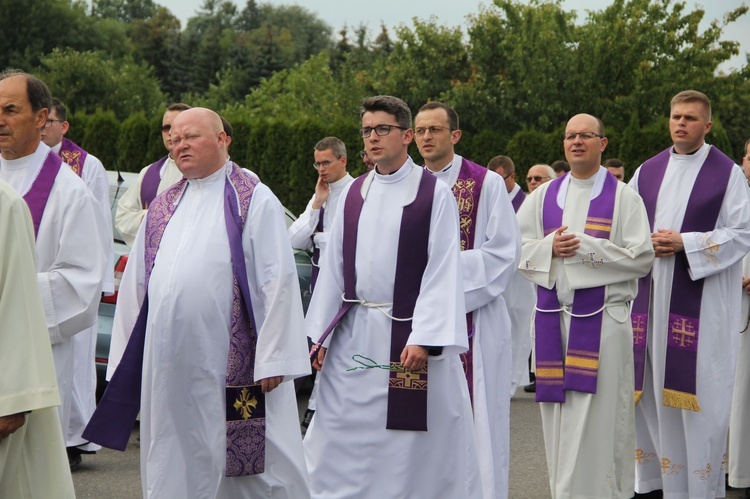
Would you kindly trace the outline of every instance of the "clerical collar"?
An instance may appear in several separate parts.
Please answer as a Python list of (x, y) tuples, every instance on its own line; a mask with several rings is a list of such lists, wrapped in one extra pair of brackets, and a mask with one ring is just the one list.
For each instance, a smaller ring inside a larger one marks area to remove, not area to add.
[(2, 158), (0, 161), (4, 170), (21, 170), (33, 165), (41, 164), (46, 157), (49, 148), (47, 145), (40, 141), (36, 149), (33, 153), (23, 157), (11, 160)]
[(674, 147), (673, 145), (672, 149), (672, 152), (676, 155), (688, 156), (696, 154), (696, 153), (702, 149), (705, 144), (705, 142), (702, 144), (696, 149), (690, 152), (684, 154), (678, 153)]
[(389, 174), (381, 174), (376, 171), (374, 176), (374, 180), (380, 183), (390, 184), (399, 182), (405, 178), (407, 178), (409, 174), (412, 169), (412, 166), (416, 166), (413, 162), (409, 156), (406, 161), (400, 168), (393, 172)]
[(51, 147), (51, 150), (54, 152), (59, 154), (62, 144), (62, 142), (61, 142), (56, 145)]

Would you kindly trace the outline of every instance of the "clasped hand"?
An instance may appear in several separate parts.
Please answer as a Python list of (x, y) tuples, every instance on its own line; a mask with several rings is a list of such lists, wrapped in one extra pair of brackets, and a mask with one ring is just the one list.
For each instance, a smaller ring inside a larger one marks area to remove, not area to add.
[(657, 229), (659, 230), (651, 235), (653, 245), (655, 252), (655, 256), (658, 258), (673, 256), (677, 253), (684, 250), (684, 246), (682, 237), (680, 233), (675, 231), (664, 229)]
[(563, 232), (569, 228), (567, 226), (563, 226), (556, 230), (553, 239), (553, 256), (564, 258), (575, 256), (576, 252), (580, 246), (580, 239), (570, 232), (566, 234)]

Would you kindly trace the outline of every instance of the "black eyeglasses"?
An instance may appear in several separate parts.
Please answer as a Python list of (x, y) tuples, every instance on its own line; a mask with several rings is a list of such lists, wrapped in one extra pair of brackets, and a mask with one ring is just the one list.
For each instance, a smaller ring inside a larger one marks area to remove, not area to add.
[(568, 141), (575, 140), (579, 135), (581, 139), (586, 140), (596, 138), (603, 138), (603, 135), (598, 134), (593, 132), (574, 132), (576, 133), (570, 132), (572, 133), (564, 133), (564, 140)]
[(511, 172), (506, 175), (502, 175), (501, 173), (501, 176), (504, 180), (510, 177), (510, 176), (515, 174), (515, 172)]
[(359, 129), (359, 133), (362, 138), (366, 138), (370, 136), (373, 130), (374, 130), (377, 136), (385, 136), (390, 133), (392, 128), (396, 128), (402, 130), (408, 130), (408, 128), (403, 127), (396, 125), (380, 124), (373, 127), (364, 127)]
[(532, 180), (536, 182), (543, 182), (541, 181), (545, 179), (549, 179), (552, 177), (546, 176), (527, 176), (526, 179), (527, 182), (531, 182)]
[(45, 128), (49, 128), (54, 124), (52, 123), (57, 122), (61, 123), (65, 121), (64, 120), (54, 119), (47, 119), (45, 123)]
[(170, 131), (171, 129), (171, 124), (161, 125), (161, 131), (164, 133), (166, 133)]
[(367, 152), (365, 151), (360, 151), (359, 154), (360, 158), (364, 159), (367, 156)]

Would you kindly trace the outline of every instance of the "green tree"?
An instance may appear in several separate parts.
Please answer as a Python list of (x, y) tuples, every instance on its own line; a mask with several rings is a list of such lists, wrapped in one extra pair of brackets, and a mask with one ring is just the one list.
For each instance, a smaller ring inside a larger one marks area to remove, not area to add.
[(118, 161), (117, 145), (120, 131), (120, 122), (112, 111), (108, 110), (107, 111), (97, 110), (87, 121), (81, 147), (101, 160), (106, 169), (113, 170), (119, 166)]
[(150, 134), (149, 123), (143, 111), (131, 114), (122, 124), (117, 141), (117, 161), (120, 171), (139, 172), (144, 166), (150, 162), (147, 156), (147, 146)]

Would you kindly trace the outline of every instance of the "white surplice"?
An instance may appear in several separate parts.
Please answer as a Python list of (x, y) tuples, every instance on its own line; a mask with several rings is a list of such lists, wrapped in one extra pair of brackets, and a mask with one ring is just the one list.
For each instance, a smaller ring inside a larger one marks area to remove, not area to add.
[[(382, 366), (390, 363), (391, 310), (402, 207), (415, 198), (422, 170), (409, 160), (391, 176), (370, 172), (366, 197), (359, 222), (356, 256), (356, 297), (370, 303), (385, 304), (378, 308), (355, 305), (329, 338), (327, 355), (321, 372), (316, 414), (304, 438), (305, 455), (309, 471), (312, 496), (318, 498), (452, 497), (473, 498), (482, 497), (468, 388), (458, 354), (466, 350), (468, 345), (459, 253), (458, 213), (455, 199), (445, 184), (437, 182), (434, 194), (428, 246), (428, 261), (415, 307), (409, 345), (443, 346), (442, 354), (428, 358), (427, 431), (386, 430), (387, 399), (389, 372), (379, 368), (348, 371), (358, 365), (351, 356), (364, 355)], [(344, 285), (342, 261), (343, 203), (339, 203), (320, 274), (306, 320), (308, 335), (316, 342), (340, 307)]]
[[(503, 293), (513, 278), (520, 254), (520, 233), (514, 211), (501, 177), (490, 172), (485, 177), (479, 200), (473, 200), (477, 214), (473, 249), (460, 252), (466, 312), (473, 312), (473, 410), (484, 499), (507, 498), (510, 443), (510, 409), (512, 364), (511, 325)], [(458, 179), (463, 158), (455, 154), (451, 164), (435, 175), (452, 189)]]
[[(242, 238), (257, 335), (255, 367), (255, 380), (284, 375), (286, 380), (266, 396), (265, 473), (252, 476), (226, 478), (225, 384), (231, 325), (233, 277), (224, 213), (224, 188), (227, 169), (223, 167), (205, 179), (191, 180), (161, 240), (148, 288), (149, 307), (144, 356), (140, 420), (141, 452), (141, 476), (144, 498), (304, 498), (309, 496), (293, 383), (288, 381), (310, 373), (298, 280), (281, 204), (266, 186), (259, 183), (254, 191)], [(110, 368), (116, 368), (145, 296), (145, 270), (144, 253), (145, 223), (136, 238), (120, 288), (110, 355)]]
[[(729, 442), (729, 465), (728, 469), (729, 485), (736, 488), (750, 488), (750, 332), (750, 295), (743, 289), (741, 293), (742, 299), (741, 306), (739, 343), (735, 381), (730, 419)], [(743, 277), (750, 277), (750, 254), (743, 258)]]
[[(602, 322), (596, 394), (566, 390), (564, 403), (540, 402), (552, 499), (595, 498), (629, 499), (633, 496), (635, 436), (633, 402), (633, 345), (630, 315), (630, 303), (637, 294), (637, 279), (648, 272), (654, 255), (643, 201), (623, 183), (618, 183), (610, 239), (596, 238), (584, 233), (590, 201), (600, 195), (608, 171), (601, 166), (597, 174), (583, 181), (569, 174), (560, 189), (557, 200), (558, 206), (564, 207), (562, 224), (581, 241), (575, 257), (563, 258), (552, 256), (554, 232), (545, 237), (542, 224), (543, 202), (551, 182), (543, 184), (526, 199), (518, 213), (523, 239), (523, 250), (519, 268), (527, 278), (539, 286), (550, 289), (555, 285), (560, 306), (572, 307), (575, 290), (606, 285), (605, 305)], [(562, 312), (562, 344), (567, 349), (570, 315)], [(592, 265), (583, 263), (591, 257), (604, 263)]]
[[(715, 230), (708, 233), (682, 233), (691, 279), (705, 279), (700, 314), (700, 335), (697, 359), (697, 395), (701, 413), (662, 406), (662, 393), (664, 382), (669, 307), (675, 257), (657, 258), (653, 266), (645, 377), (642, 399), (636, 408), (637, 442), (636, 490), (641, 493), (663, 488), (665, 497), (711, 498), (725, 496), (726, 449), (739, 324), (741, 273), (741, 260), (750, 250), (750, 191), (742, 171), (738, 166), (731, 173)], [(661, 229), (681, 230), (688, 199), (699, 171), (710, 150), (710, 145), (705, 144), (693, 155), (678, 155), (672, 152), (661, 186), (655, 214), (654, 231)], [(640, 167), (629, 185), (637, 190)]]
[[(130, 247), (132, 247), (139, 228), (146, 214), (147, 210), (143, 208), (141, 201), (141, 186), (146, 172), (151, 165), (143, 168), (140, 172), (136, 181), (132, 183), (119, 200), (115, 217), (115, 226), (122, 236), (125, 243)], [(165, 190), (180, 180), (183, 176), (172, 157), (170, 156), (160, 169), (160, 181), (157, 190), (157, 195)]]
[(27, 412), (23, 426), (0, 442), (0, 497), (18, 499), (54, 498), (71, 499), (75, 496), (56, 407), (60, 403), (52, 355), (36, 278), (33, 225), (26, 204), (13, 189), (4, 182), (0, 182), (0, 360), (3, 374), (0, 380), (0, 417)]
[[(520, 272), (515, 272), (504, 294), (507, 308), (511, 323), (512, 366), (511, 387), (510, 392), (512, 397), (519, 385), (523, 386), (530, 383), (529, 374), (529, 359), (532, 350), (531, 331), (531, 325), (536, 298), (536, 293), (533, 283), (524, 278)], [(511, 202), (522, 192), (519, 184), (514, 184), (513, 190), (508, 193)]]
[[(95, 451), (101, 449), (99, 445), (89, 443), (80, 436), (96, 408), (96, 367), (95, 362), (98, 320), (95, 324), (74, 336), (74, 373), (70, 420), (66, 435), (66, 446), (71, 447), (79, 446), (86, 451)], [(106, 294), (114, 294), (114, 248), (111, 211), (109, 201), (109, 187), (107, 173), (99, 159), (88, 152), (81, 173), (81, 177), (97, 201), (97, 205), (101, 213), (101, 224), (102, 248), (108, 258), (103, 279), (102, 292)], [(62, 143), (50, 148), (59, 155)]]
[[(102, 220), (98, 203), (85, 184), (70, 168), (63, 164), (56, 177), (42, 217), (36, 241), (38, 284), (45, 312), (48, 331), (53, 353), (61, 402), (59, 413), (63, 432), (67, 433), (71, 415), (74, 371), (74, 336), (86, 330), (95, 324), (105, 268), (107, 259), (102, 246)], [(7, 181), (20, 194), (24, 196), (37, 176), (50, 148), (41, 142), (34, 153), (18, 160), (1, 160), (0, 179)]]

